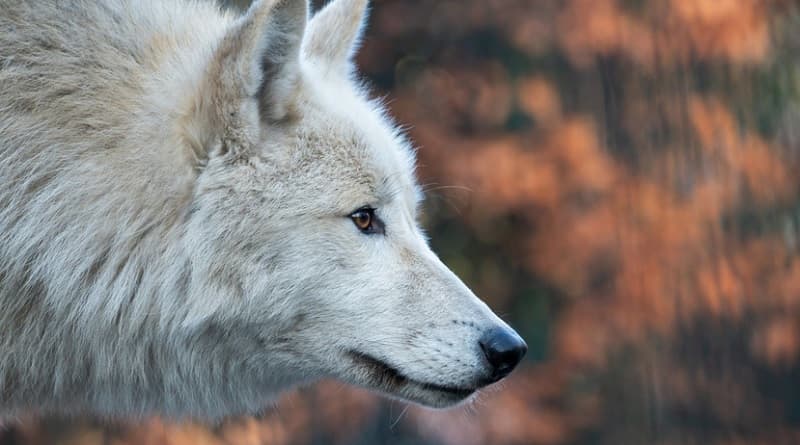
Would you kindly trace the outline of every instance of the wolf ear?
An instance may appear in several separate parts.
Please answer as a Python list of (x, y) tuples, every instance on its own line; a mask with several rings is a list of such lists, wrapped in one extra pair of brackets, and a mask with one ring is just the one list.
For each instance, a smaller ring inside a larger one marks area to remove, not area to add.
[(334, 70), (349, 72), (351, 65), (350, 61), (357, 48), (366, 20), (368, 5), (368, 0), (331, 0), (326, 6), (313, 17), (303, 42), (303, 54), (308, 59), (322, 64)]
[[(281, 120), (287, 113), (299, 81), (299, 67), (300, 49), (308, 18), (308, 0), (257, 0), (247, 12), (225, 36), (216, 50), (210, 71), (212, 78), (216, 79), (214, 87), (220, 97), (216, 98), (217, 107), (232, 106), (250, 98), (258, 100), (260, 117), (265, 120)], [(225, 110), (230, 112), (235, 114), (235, 110)]]

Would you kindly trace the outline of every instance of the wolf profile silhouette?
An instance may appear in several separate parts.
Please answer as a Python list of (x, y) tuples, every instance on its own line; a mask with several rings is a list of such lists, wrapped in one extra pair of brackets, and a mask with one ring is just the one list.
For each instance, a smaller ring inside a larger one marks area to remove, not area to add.
[(366, 0), (334, 0), (310, 19), (307, 0), (259, 0), (241, 17), (219, 11), (213, 4), (179, 0), (0, 0), (0, 416), (7, 418), (26, 412), (137, 417), (152, 414), (210, 419), (261, 410), (279, 390), (327, 376), (436, 408), (453, 405), (508, 374), (525, 354), (526, 344), (463, 284), (430, 250), (416, 220), (421, 194), (414, 177), (414, 154), (408, 142), (355, 78), (352, 58), (368, 10)]

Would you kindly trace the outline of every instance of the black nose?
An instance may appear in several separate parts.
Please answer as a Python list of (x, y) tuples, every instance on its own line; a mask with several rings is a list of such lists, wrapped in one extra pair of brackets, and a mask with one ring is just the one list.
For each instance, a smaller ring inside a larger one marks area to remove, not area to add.
[(493, 369), (490, 378), (490, 382), (495, 382), (507, 376), (517, 365), (521, 360), (527, 351), (527, 345), (514, 331), (507, 328), (495, 328), (487, 332), (480, 340), (480, 345), (489, 363)]

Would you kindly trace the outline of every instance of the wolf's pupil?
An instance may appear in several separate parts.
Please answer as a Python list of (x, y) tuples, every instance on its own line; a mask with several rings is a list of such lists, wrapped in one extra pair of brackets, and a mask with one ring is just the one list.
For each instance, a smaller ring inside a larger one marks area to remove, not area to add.
[(376, 209), (366, 206), (364, 206), (356, 210), (348, 216), (363, 234), (372, 235), (381, 235), (385, 234), (384, 223), (376, 213)]
[(367, 231), (371, 229), (374, 212), (374, 210), (370, 209), (362, 209), (352, 213), (351, 217), (358, 228), (363, 231)]

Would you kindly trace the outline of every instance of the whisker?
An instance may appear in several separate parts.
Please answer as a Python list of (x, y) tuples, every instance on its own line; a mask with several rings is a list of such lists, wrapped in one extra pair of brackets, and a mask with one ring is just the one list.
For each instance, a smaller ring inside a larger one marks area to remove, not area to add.
[(398, 416), (396, 420), (392, 422), (389, 428), (390, 430), (394, 430), (394, 429), (399, 423), (403, 417), (407, 412), (409, 409), (410, 405), (406, 404), (401, 412)]

